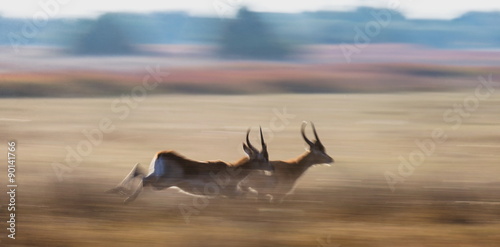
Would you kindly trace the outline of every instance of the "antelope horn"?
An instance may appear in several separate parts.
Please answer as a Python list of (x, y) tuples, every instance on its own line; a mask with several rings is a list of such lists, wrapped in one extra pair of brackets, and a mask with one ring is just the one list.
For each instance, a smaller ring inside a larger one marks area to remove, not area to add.
[(250, 128), (247, 131), (246, 140), (248, 147), (254, 152), (258, 153), (258, 151), (250, 142), (249, 138)]
[(260, 126), (260, 131), (261, 145), (263, 150), (266, 149), (266, 143), (265, 143), (262, 131), (262, 129)]
[(308, 145), (313, 146), (314, 144), (306, 137), (305, 132), (305, 128), (307, 124), (307, 123), (305, 120), (302, 124), (301, 129), (301, 133), (303, 138)]
[(321, 141), (320, 141), (315, 128), (314, 124), (311, 122), (311, 123), (313, 130), (316, 140), (316, 141), (321, 143)]

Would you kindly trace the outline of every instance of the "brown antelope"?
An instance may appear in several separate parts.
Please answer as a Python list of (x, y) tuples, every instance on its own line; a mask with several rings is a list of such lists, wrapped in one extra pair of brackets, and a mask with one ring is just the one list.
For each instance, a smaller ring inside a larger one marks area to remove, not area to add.
[[(229, 197), (235, 197), (243, 194), (238, 184), (253, 170), (274, 171), (273, 167), (269, 162), (267, 147), (262, 134), (262, 128), (260, 131), (262, 149), (260, 152), (249, 142), (249, 129), (246, 136), (246, 144), (243, 142), (243, 148), (248, 157), (245, 157), (234, 163), (228, 163), (221, 161), (205, 161), (205, 162), (188, 159), (174, 151), (162, 151), (157, 153), (154, 157), (150, 165), (149, 173), (147, 175), (138, 169), (139, 164), (136, 164), (132, 170), (118, 186), (107, 192), (126, 195), (125, 203), (135, 200), (140, 193), (143, 187), (150, 186), (155, 189), (159, 190), (171, 187), (177, 187), (182, 191), (191, 195), (208, 196), (215, 196), (219, 195)], [(138, 178), (140, 179), (139, 183), (133, 192), (131, 188), (130, 182)]]
[(269, 162), (274, 166), (275, 169), (272, 175), (266, 177), (261, 173), (252, 173), (242, 181), (241, 186), (242, 190), (256, 194), (258, 199), (268, 198), (270, 202), (277, 201), (282, 202), (285, 197), (293, 192), (294, 187), (297, 181), (306, 171), (310, 166), (321, 164), (329, 164), (335, 161), (326, 153), (325, 148), (319, 139), (314, 124), (311, 123), (316, 140), (311, 141), (306, 137), (305, 132), (306, 122), (303, 122), (301, 129), (301, 133), (304, 140), (309, 146), (309, 148), (305, 153), (294, 159), (286, 161), (273, 161)]

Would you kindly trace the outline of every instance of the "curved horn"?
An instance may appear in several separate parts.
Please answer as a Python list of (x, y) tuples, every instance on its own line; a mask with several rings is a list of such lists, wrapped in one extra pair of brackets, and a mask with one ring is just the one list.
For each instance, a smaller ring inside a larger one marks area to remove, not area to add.
[(314, 124), (311, 122), (311, 123), (315, 137), (317, 142), (320, 142), (319, 138), (316, 131)]
[(314, 144), (306, 137), (305, 132), (305, 127), (307, 124), (307, 123), (305, 120), (302, 124), (301, 129), (301, 133), (303, 138), (308, 145), (313, 146)]
[(253, 151), (258, 153), (258, 150), (250, 143), (249, 138), (249, 134), (251, 129), (249, 128), (247, 131), (246, 140), (248, 147)]
[(262, 131), (262, 129), (260, 126), (260, 132), (261, 144), (263, 151), (266, 147), (266, 143), (265, 143)]

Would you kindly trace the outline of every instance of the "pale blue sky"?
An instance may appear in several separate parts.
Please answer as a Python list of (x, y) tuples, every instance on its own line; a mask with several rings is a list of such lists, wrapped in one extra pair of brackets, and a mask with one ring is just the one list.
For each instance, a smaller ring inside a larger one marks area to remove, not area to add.
[[(333, 10), (348, 10), (360, 6), (385, 7), (399, 5), (397, 9), (403, 13), (409, 18), (433, 18), (446, 19), (456, 17), (467, 11), (500, 11), (500, 1), (496, 0), (383, 0), (298, 0), (292, 1), (288, 0), (169, 0), (161, 1), (157, 0), (123, 1), (95, 0), (18, 0), (5, 2), (0, 8), (0, 15), (12, 17), (23, 17), (32, 18), (41, 12), (47, 12), (52, 16), (57, 17), (80, 16), (95, 16), (105, 12), (144, 12), (178, 10), (183, 10), (193, 14), (218, 16), (222, 14), (227, 16), (239, 6), (244, 5), (258, 11), (291, 12), (322, 10), (328, 9)], [(45, 11), (41, 3), (58, 3)]]

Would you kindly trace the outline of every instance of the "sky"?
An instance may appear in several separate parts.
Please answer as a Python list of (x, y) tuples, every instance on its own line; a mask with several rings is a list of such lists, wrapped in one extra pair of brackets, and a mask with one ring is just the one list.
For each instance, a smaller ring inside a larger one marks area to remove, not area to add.
[(278, 12), (294, 12), (324, 10), (351, 10), (361, 6), (393, 8), (403, 13), (407, 18), (418, 19), (449, 19), (457, 17), (468, 11), (500, 11), (500, 1), (496, 0), (298, 0), (292, 1), (288, 0), (162, 0), (117, 1), (103, 0), (17, 0), (4, 3), (0, 8), (0, 15), (6, 17), (20, 17), (31, 18), (38, 17), (44, 14), (51, 17), (94, 17), (106, 12), (148, 12), (181, 10), (196, 15), (204, 15), (224, 17), (230, 16), (241, 6), (246, 6), (255, 11)]

